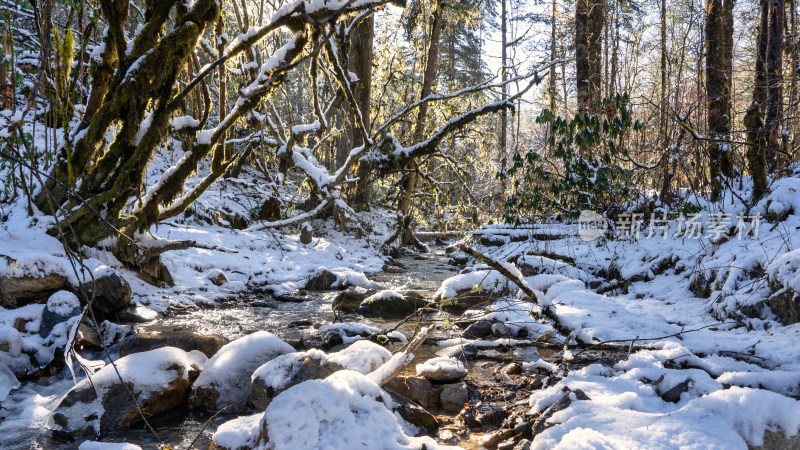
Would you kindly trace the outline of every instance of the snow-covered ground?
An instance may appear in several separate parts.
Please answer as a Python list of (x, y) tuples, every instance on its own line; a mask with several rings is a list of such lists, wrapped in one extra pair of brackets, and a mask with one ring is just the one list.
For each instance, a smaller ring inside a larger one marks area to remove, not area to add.
[[(800, 426), (800, 323), (783, 326), (764, 301), (798, 285), (800, 261), (800, 208), (800, 179), (792, 177), (776, 181), (770, 193), (746, 214), (741, 237), (721, 238), (709, 225), (721, 216), (724, 229), (736, 227), (743, 206), (725, 206), (723, 210), (704, 202), (696, 202), (702, 209), (696, 219), (705, 226), (698, 240), (681, 232), (689, 221), (671, 220), (648, 238), (648, 218), (646, 214), (639, 239), (601, 239), (587, 242), (580, 239), (578, 225), (537, 225), (525, 230), (489, 225), (476, 232), (475, 246), (498, 261), (513, 261), (529, 275), (524, 279), (545, 304), (551, 301), (562, 324), (572, 331), (565, 343), (614, 341), (633, 350), (610, 367), (596, 364), (574, 371), (540, 361), (524, 365), (528, 369), (546, 368), (564, 379), (530, 396), (531, 414), (540, 413), (570, 392), (580, 388), (591, 400), (575, 402), (549, 419), (554, 425), (535, 438), (533, 448), (742, 448), (763, 443), (765, 430), (797, 435)], [(483, 264), (473, 263), (473, 271), (447, 280), (437, 294), (446, 298), (471, 285), (480, 286), (479, 291), (511, 289), (512, 295), (480, 311), (467, 311), (468, 315), (500, 321), (525, 330), (534, 338), (552, 327), (532, 317), (540, 308), (523, 299), (513, 284), (506, 284)], [(564, 350), (562, 364), (578, 357), (579, 349)], [(752, 216), (761, 215), (757, 236), (751, 228)], [(661, 397), (675, 387), (675, 404)], [(493, 341), (473, 340), (479, 346), (491, 346)], [(555, 239), (528, 239), (545, 234), (554, 235)], [(469, 343), (469, 339), (457, 339), (442, 344)], [(705, 295), (695, 288), (707, 282)], [(726, 204), (741, 205), (728, 197)], [(522, 343), (518, 338), (504, 344)]]

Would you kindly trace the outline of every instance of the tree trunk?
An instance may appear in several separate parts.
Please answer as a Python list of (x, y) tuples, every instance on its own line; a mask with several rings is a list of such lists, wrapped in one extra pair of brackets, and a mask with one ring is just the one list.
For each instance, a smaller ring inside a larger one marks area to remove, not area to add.
[(785, 8), (783, 0), (769, 0), (770, 14), (766, 65), (767, 75), (767, 103), (765, 113), (765, 134), (769, 147), (769, 151), (767, 157), (770, 167), (777, 168), (782, 166), (782, 159), (777, 151), (781, 148), (782, 138), (781, 128), (783, 116), (783, 79), (782, 68), (784, 41)]
[(706, 91), (708, 103), (708, 113), (707, 120), (709, 137), (713, 140), (708, 144), (709, 164), (709, 174), (712, 191), (711, 198), (715, 201), (719, 199), (723, 188), (723, 177), (731, 177), (733, 168), (730, 148), (729, 137), (731, 126), (730, 90), (731, 84), (728, 68), (732, 60), (732, 48), (729, 44), (729, 34), (732, 42), (732, 13), (729, 20), (728, 11), (732, 9), (732, 0), (708, 0), (706, 11)]
[[(556, 59), (556, 30), (557, 8), (556, 0), (552, 0), (551, 30), (550, 53), (551, 62)], [(549, 71), (549, 84), (550, 110), (554, 115), (556, 111), (556, 69), (555, 64), (551, 64)]]
[(590, 85), (590, 72), (587, 27), (588, 29), (589, 4), (590, 0), (576, 0), (575, 9), (575, 49), (576, 71), (577, 114), (585, 114), (589, 112), (591, 102)]
[[(443, 14), (444, 0), (437, 0), (436, 8), (431, 17), (431, 32), (430, 43), (427, 53), (420, 99), (424, 99), (431, 94), (434, 81), (437, 75), (437, 67), (439, 56), (439, 45), (441, 37), (444, 19)], [(401, 180), (402, 194), (400, 205), (400, 212), (403, 217), (409, 216), (416, 183), (418, 166), (415, 161), (410, 160), (404, 168), (406, 172)], [(422, 141), (424, 135), (429, 107), (426, 101), (419, 108), (413, 135), (414, 142)], [(410, 227), (403, 230), (401, 245), (407, 245), (414, 240)]]
[[(508, 47), (508, 21), (507, 0), (501, 0), (501, 77), (503, 84), (501, 90), (501, 99), (505, 101), (508, 97), (508, 87), (505, 83), (508, 78), (508, 57), (507, 53)], [(500, 172), (505, 173), (507, 162), (508, 118), (508, 111), (504, 108), (501, 112), (501, 125), (499, 146), (500, 158)], [(495, 199), (495, 204), (497, 208), (501, 204), (503, 196), (506, 190), (506, 184), (504, 179), (501, 179), (501, 188)]]
[[(374, 16), (370, 15), (353, 30), (351, 37), (350, 69), (359, 78), (359, 82), (354, 85), (353, 92), (359, 107), (366, 129), (370, 132), (371, 116), (372, 67), (374, 28)], [(371, 165), (365, 162), (359, 162), (356, 174), (358, 179), (353, 197), (353, 206), (360, 209), (368, 208), (368, 196), (370, 179)], [(365, 145), (366, 140), (359, 125), (353, 123), (353, 147)]]
[(575, 24), (577, 96), (578, 114), (596, 113), (601, 94), (602, 78), (602, 35), (604, 20), (604, 5), (603, 0), (577, 0)]
[(597, 114), (600, 101), (602, 98), (602, 85), (603, 81), (602, 72), (602, 34), (604, 29), (605, 15), (605, 0), (589, 0), (589, 8), (587, 33), (588, 45), (589, 85), (590, 111)]

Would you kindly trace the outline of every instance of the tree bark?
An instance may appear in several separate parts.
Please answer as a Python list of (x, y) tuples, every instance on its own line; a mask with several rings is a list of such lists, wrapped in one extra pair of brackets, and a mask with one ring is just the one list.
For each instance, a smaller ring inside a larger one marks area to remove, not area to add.
[(709, 176), (712, 190), (711, 199), (715, 201), (719, 199), (723, 188), (723, 177), (731, 177), (733, 170), (729, 139), (731, 127), (731, 112), (730, 101), (731, 79), (729, 75), (729, 67), (732, 61), (732, 6), (732, 0), (708, 0), (706, 11), (706, 91), (708, 103), (708, 113), (707, 120), (709, 137), (713, 140), (708, 144), (709, 164)]
[[(374, 26), (374, 16), (370, 15), (354, 28), (351, 36), (350, 69), (359, 79), (353, 89), (353, 93), (359, 106), (363, 122), (370, 133), (371, 115), (372, 69)], [(358, 179), (353, 196), (353, 207), (363, 209), (368, 207), (368, 198), (371, 168), (370, 163), (360, 161), (355, 173)], [(360, 126), (353, 124), (353, 147), (358, 147), (367, 143)]]
[(766, 66), (767, 74), (767, 102), (765, 114), (765, 133), (769, 148), (767, 157), (770, 167), (776, 168), (782, 166), (782, 158), (779, 151), (783, 140), (781, 130), (783, 115), (783, 69), (782, 64), (783, 60), (785, 21), (785, 9), (783, 0), (769, 0), (770, 15)]
[[(549, 71), (549, 104), (551, 113), (556, 114), (556, 69), (555, 64), (551, 64)], [(550, 56), (552, 62), (556, 59), (556, 31), (557, 9), (557, 4), (556, 0), (552, 0), (551, 25)]]

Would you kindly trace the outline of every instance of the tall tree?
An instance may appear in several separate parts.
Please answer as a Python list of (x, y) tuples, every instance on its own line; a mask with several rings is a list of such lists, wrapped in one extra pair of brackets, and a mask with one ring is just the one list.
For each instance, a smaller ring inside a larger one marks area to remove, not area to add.
[(602, 34), (604, 27), (604, 0), (577, 0), (575, 10), (576, 69), (577, 89), (577, 104), (579, 113), (595, 112), (600, 101), (602, 81)]
[(732, 0), (708, 0), (706, 11), (706, 92), (708, 104), (707, 123), (710, 141), (707, 149), (709, 157), (709, 173), (713, 200), (719, 199), (723, 186), (723, 177), (730, 177), (733, 173), (733, 164), (729, 139), (731, 128), (731, 85), (730, 68), (732, 64), (733, 4)]
[[(440, 41), (444, 24), (444, 0), (435, 0), (435, 8), (430, 18), (430, 40), (426, 55), (420, 99), (428, 97), (432, 92), (433, 83), (436, 78), (439, 55)], [(410, 212), (417, 179), (417, 162), (410, 158), (404, 167), (405, 173), (401, 182), (402, 190), (399, 208), (404, 225), (401, 243), (405, 245), (412, 243), (414, 238), (410, 228)], [(429, 109), (429, 102), (424, 102), (420, 105), (414, 128), (413, 136), (415, 141), (422, 140), (425, 132)]]
[[(359, 80), (352, 89), (367, 132), (370, 132), (371, 116), (372, 68), (374, 29), (374, 15), (370, 14), (353, 29), (351, 37), (351, 45), (349, 57), (349, 67)], [(358, 179), (353, 197), (353, 206), (361, 208), (367, 207), (371, 167), (367, 161), (360, 161), (356, 173)], [(360, 126), (353, 126), (353, 147), (365, 145), (367, 136), (364, 136)]]
[(765, 113), (765, 132), (770, 148), (767, 156), (771, 166), (778, 166), (783, 158), (778, 157), (781, 144), (781, 124), (783, 117), (783, 61), (785, 18), (785, 4), (783, 0), (770, 0), (769, 10), (770, 14), (766, 65), (767, 73), (767, 105)]

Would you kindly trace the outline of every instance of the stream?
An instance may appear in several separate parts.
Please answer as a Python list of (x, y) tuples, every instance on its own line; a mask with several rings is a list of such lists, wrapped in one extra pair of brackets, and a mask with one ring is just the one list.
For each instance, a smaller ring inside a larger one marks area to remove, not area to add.
[[(334, 314), (330, 304), (338, 291), (302, 291), (287, 298), (279, 299), (267, 294), (244, 293), (215, 307), (202, 307), (164, 313), (162, 317), (152, 323), (134, 325), (136, 332), (154, 332), (176, 330), (187, 330), (220, 334), (229, 341), (264, 329), (296, 346), (314, 333), (313, 324), (334, 321)], [(79, 438), (72, 441), (61, 439), (48, 428), (49, 413), (73, 385), (72, 375), (65, 368), (59, 375), (25, 383), (4, 401), (0, 413), (4, 420), (0, 421), (0, 448), (65, 449), (76, 449), (84, 439)], [(158, 439), (142, 425), (106, 435), (103, 442), (132, 442), (145, 449), (154, 448), (159, 442), (168, 443), (172, 449), (187, 449), (209, 420), (212, 414), (180, 408), (149, 419), (158, 434)], [(394, 260), (406, 269), (401, 273), (379, 272), (368, 276), (386, 289), (419, 291), (430, 298), (441, 282), (457, 273), (459, 268), (448, 264), (448, 257), (440, 247), (431, 253), (405, 255)], [(514, 359), (531, 360), (540, 358), (535, 349), (522, 349), (498, 358), (493, 366), (485, 361), (476, 361), (469, 365), (470, 377), (490, 376), (499, 365)], [(194, 444), (196, 448), (207, 449), (213, 432), (222, 422), (249, 412), (221, 413), (213, 418)], [(356, 315), (344, 316), (344, 320), (355, 321), (383, 329), (391, 329), (397, 321), (364, 318)], [(431, 357), (441, 347), (431, 344), (423, 346), (417, 354), (417, 364)], [(398, 329), (407, 336), (422, 323), (417, 320), (403, 325)], [(395, 343), (388, 348), (396, 352), (403, 345)], [(410, 365), (405, 374), (413, 374), (414, 365)], [(116, 357), (116, 345), (109, 348)], [(500, 353), (491, 349), (489, 356)], [(89, 358), (101, 359), (97, 353)], [(76, 371), (79, 378), (83, 375)]]

